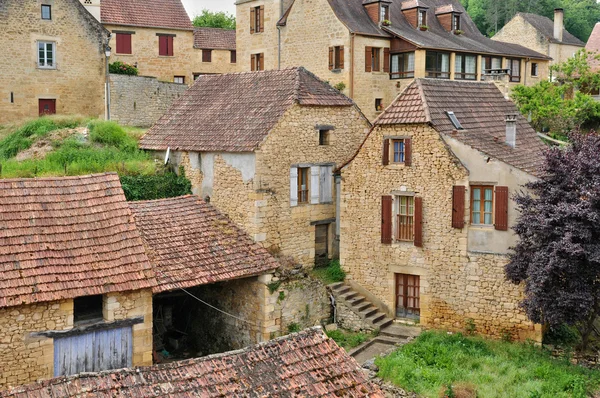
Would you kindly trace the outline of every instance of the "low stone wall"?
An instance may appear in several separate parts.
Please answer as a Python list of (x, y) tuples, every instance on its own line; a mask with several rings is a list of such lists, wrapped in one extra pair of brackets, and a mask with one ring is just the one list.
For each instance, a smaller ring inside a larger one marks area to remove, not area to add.
[(303, 279), (291, 280), (282, 283), (278, 289), (272, 294), (271, 300), (275, 299), (275, 311), (281, 313), (281, 334), (284, 335), (297, 328), (301, 330), (318, 325), (331, 318), (332, 312), (329, 295), (326, 286), (320, 281), (308, 278), (301, 278)]
[(142, 127), (150, 127), (171, 107), (172, 103), (180, 97), (187, 89), (188, 85), (160, 81), (156, 78), (152, 77), (110, 74), (111, 88), (111, 119), (123, 125)]

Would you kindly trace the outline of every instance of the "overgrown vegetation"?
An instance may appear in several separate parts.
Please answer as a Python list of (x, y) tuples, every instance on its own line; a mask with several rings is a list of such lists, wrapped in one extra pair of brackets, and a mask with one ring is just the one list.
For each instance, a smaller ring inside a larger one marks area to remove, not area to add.
[(586, 397), (600, 387), (600, 371), (571, 365), (567, 358), (555, 359), (546, 351), (531, 344), (513, 343), (487, 340), (477, 337), (467, 337), (460, 334), (449, 335), (442, 332), (427, 331), (423, 333), (414, 341), (405, 345), (387, 357), (377, 359), (376, 364), (380, 367), (379, 376), (394, 383), (403, 388), (426, 397), (441, 397), (450, 385), (450, 391), (456, 392), (455, 386), (473, 386), (478, 397), (494, 398), (507, 397), (515, 398), (546, 397), (550, 398), (571, 397)]
[(109, 72), (113, 74), (119, 74), (137, 76), (138, 74), (138, 70), (135, 66), (121, 62), (122, 61), (116, 61), (113, 63), (109, 64)]
[(179, 175), (172, 172), (162, 171), (154, 175), (140, 175), (130, 176), (124, 175), (120, 177), (121, 183), (126, 197), (128, 201), (150, 200), (173, 197), (192, 194), (191, 187), (191, 182), (185, 177), (185, 173), (181, 170)]
[(362, 332), (355, 332), (338, 329), (336, 330), (328, 331), (326, 332), (327, 336), (334, 340), (339, 346), (347, 350), (358, 346), (364, 342), (375, 336), (375, 334)]
[(327, 267), (317, 267), (312, 270), (311, 273), (314, 277), (321, 280), (325, 284), (330, 284), (344, 281), (346, 274), (341, 268), (339, 260), (335, 260), (330, 263)]
[(192, 22), (195, 27), (207, 27), (227, 29), (233, 30), (236, 29), (236, 17), (224, 11), (214, 12), (207, 9), (203, 9), (201, 14), (195, 16)]

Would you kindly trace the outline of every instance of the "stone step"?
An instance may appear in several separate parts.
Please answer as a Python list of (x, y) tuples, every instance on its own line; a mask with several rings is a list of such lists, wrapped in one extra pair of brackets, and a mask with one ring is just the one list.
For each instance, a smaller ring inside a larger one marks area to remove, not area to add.
[(421, 329), (419, 327), (402, 325), (396, 323), (392, 323), (385, 327), (380, 329), (380, 336), (386, 336), (399, 339), (405, 339), (409, 337), (417, 337), (421, 333)]
[(393, 320), (389, 318), (386, 317), (372, 325), (380, 330), (381, 330), (393, 324)]
[(352, 299), (356, 297), (358, 297), (358, 293), (357, 293), (353, 291), (348, 291), (350, 292), (346, 292), (338, 296), (342, 299), (348, 302)]
[(381, 343), (391, 345), (395, 345), (399, 343), (404, 343), (407, 341), (403, 339), (397, 339), (386, 336), (380, 336), (382, 335), (378, 336), (374, 339), (374, 340)]
[(348, 304), (354, 308), (358, 307), (358, 306), (363, 304), (365, 301), (365, 297), (363, 296), (358, 295), (358, 296), (351, 298), (353, 299), (348, 300)]
[(356, 311), (359, 312), (366, 310), (368, 308), (374, 306), (368, 301), (365, 300), (362, 302), (357, 306), (355, 308)]
[(329, 288), (335, 291), (336, 290), (340, 287), (345, 286), (344, 282), (337, 282), (328, 285)]
[(366, 318), (366, 320), (372, 324), (373, 324), (386, 318), (385, 314), (384, 314), (380, 312), (377, 312)]
[(359, 314), (363, 319), (366, 319), (375, 314), (378, 312), (378, 309), (372, 305), (370, 305), (367, 309), (360, 311)]

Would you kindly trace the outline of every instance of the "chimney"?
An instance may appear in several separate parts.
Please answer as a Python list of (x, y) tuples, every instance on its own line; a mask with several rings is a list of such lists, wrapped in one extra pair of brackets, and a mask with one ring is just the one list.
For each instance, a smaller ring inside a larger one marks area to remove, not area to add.
[(515, 148), (516, 144), (517, 122), (518, 114), (506, 114), (506, 142), (510, 147)]
[(563, 38), (564, 24), (564, 10), (561, 8), (556, 8), (554, 11), (554, 38), (560, 42), (562, 42)]

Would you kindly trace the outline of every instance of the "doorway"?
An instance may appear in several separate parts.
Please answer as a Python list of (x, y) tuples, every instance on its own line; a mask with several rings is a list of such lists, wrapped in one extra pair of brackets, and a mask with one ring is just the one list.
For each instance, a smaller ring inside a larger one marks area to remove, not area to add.
[(39, 99), (39, 114), (40, 116), (57, 114), (56, 113), (56, 99)]
[(396, 282), (396, 317), (401, 318), (419, 318), (420, 314), (420, 276), (416, 275), (402, 274), (395, 274)]
[(330, 224), (325, 224), (321, 225), (315, 225), (315, 267), (323, 267), (329, 265), (329, 228)]

